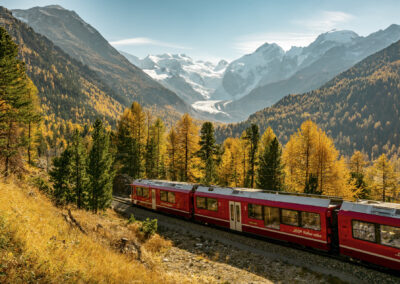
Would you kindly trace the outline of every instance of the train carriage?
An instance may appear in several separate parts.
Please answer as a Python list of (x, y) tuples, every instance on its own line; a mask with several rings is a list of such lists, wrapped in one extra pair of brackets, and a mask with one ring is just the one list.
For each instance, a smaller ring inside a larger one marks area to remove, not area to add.
[(339, 205), (334, 203), (331, 199), (315, 198), (275, 193), (268, 193), (260, 190), (248, 189), (239, 189), (216, 187), (205, 187), (199, 186), (194, 195), (195, 200), (194, 215), (196, 220), (225, 227), (234, 230), (246, 232), (295, 243), (327, 251), (331, 249), (332, 234), (331, 225), (333, 212)]
[(132, 190), (131, 199), (134, 204), (149, 208), (155, 210), (171, 214), (182, 216), (186, 218), (191, 218), (193, 205), (192, 203), (193, 197), (192, 199), (194, 185), (193, 184), (178, 182), (174, 182), (155, 180), (135, 180), (131, 185)]
[(359, 259), (382, 266), (385, 266), (395, 270), (400, 271), (400, 204), (387, 203), (371, 201), (356, 202), (358, 203), (346, 202), (343, 203), (338, 214), (339, 239), (340, 245), (340, 253), (350, 257)]

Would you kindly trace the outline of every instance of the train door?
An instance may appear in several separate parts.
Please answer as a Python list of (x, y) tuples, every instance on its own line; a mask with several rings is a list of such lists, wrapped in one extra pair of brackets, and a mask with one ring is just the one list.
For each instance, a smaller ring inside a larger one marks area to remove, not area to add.
[(240, 231), (242, 231), (241, 209), (241, 203), (239, 202), (229, 201), (229, 205), (230, 223), (230, 229)]
[(156, 210), (156, 189), (151, 189), (152, 191), (151, 196), (152, 194), (152, 209), (155, 210)]

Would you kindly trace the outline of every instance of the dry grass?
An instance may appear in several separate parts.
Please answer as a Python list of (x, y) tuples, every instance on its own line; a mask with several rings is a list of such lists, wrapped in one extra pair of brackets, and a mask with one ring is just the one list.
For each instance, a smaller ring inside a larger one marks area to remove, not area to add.
[[(138, 232), (138, 224), (127, 225), (127, 221), (116, 216), (114, 212), (108, 211), (100, 215), (94, 215), (85, 211), (75, 210), (71, 212), (89, 234), (85, 235), (65, 221), (62, 210), (53, 206), (49, 200), (34, 188), (19, 186), (0, 182), (0, 283), (48, 282), (53, 283), (182, 283), (192, 283), (194, 279), (190, 279), (181, 274), (168, 273), (159, 268), (159, 256), (161, 252), (168, 249), (172, 244), (157, 235), (143, 243)], [(142, 245), (143, 263), (137, 261), (135, 256), (127, 253), (121, 253), (118, 249), (118, 243), (123, 236)]]

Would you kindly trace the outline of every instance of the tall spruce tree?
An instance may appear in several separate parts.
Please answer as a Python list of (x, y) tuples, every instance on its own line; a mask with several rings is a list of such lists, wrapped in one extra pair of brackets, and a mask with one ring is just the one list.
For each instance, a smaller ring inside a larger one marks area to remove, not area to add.
[(264, 151), (261, 156), (259, 164), (257, 186), (264, 189), (279, 191), (283, 189), (283, 184), (284, 176), (283, 172), (284, 168), (281, 160), (282, 152), (281, 147), (276, 137), (268, 144), (264, 146)]
[(110, 204), (112, 199), (112, 183), (114, 175), (112, 167), (113, 159), (109, 151), (109, 137), (104, 128), (101, 120), (97, 119), (94, 123), (92, 137), (92, 146), (89, 155), (88, 169), (89, 183), (89, 208), (96, 213), (100, 210), (107, 208)]
[(71, 162), (72, 174), (71, 172), (72, 180), (72, 188), (75, 193), (76, 197), (76, 203), (78, 208), (82, 208), (84, 207), (87, 194), (88, 177), (87, 176), (86, 150), (82, 143), (82, 139), (78, 130), (75, 130), (73, 136), (71, 147), (72, 158)]
[(139, 147), (137, 139), (133, 137), (132, 133), (130, 131), (129, 127), (121, 120), (117, 132), (117, 148), (116, 161), (118, 164), (119, 169), (119, 173), (126, 174), (135, 179), (140, 177), (140, 162), (141, 164), (140, 158)]
[(23, 167), (21, 150), (26, 145), (23, 140), (21, 128), (25, 128), (29, 120), (36, 111), (34, 107), (28, 86), (28, 79), (25, 73), (25, 67), (22, 61), (18, 59), (18, 46), (13, 42), (11, 37), (3, 27), (0, 27), (0, 158), (3, 162), (5, 176), (9, 175), (10, 171)]
[(249, 143), (250, 147), (249, 148), (249, 169), (247, 173), (246, 183), (246, 187), (247, 186), (254, 188), (255, 182), (255, 168), (257, 164), (257, 153), (258, 145), (260, 137), (259, 130), (258, 126), (256, 124), (252, 124), (249, 128), (246, 129), (245, 138)]
[(202, 180), (207, 186), (214, 180), (215, 176), (215, 155), (217, 152), (217, 148), (215, 143), (214, 128), (212, 122), (206, 122), (202, 125), (199, 143), (200, 147), (198, 154), (202, 161), (202, 167), (204, 174)]
[(156, 156), (157, 156), (155, 139), (152, 136), (147, 143), (146, 147), (145, 158), (145, 165), (146, 177), (151, 179), (157, 177), (157, 171)]
[(58, 204), (62, 204), (64, 205), (73, 202), (75, 202), (76, 198), (72, 183), (72, 161), (73, 157), (71, 149), (68, 146), (61, 154), (60, 156), (53, 159), (53, 168), (49, 173), (53, 184), (54, 192), (53, 194)]

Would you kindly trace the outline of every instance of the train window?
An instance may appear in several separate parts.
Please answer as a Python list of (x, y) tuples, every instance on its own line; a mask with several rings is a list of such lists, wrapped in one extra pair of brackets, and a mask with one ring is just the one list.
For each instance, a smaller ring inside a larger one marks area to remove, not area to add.
[(147, 198), (149, 197), (149, 190), (148, 188), (138, 187), (136, 188), (137, 196), (139, 196)]
[(319, 230), (321, 229), (320, 220), (320, 214), (316, 213), (306, 212), (301, 212), (301, 219), (302, 227), (305, 228), (315, 230)]
[(231, 216), (231, 220), (234, 221), (234, 205), (232, 204), (230, 204), (230, 210)]
[(295, 226), (299, 226), (299, 224), (298, 211), (290, 210), (286, 209), (282, 209), (282, 223), (288, 225)]
[(218, 203), (217, 199), (211, 198), (207, 198), (207, 209), (213, 211), (218, 211)]
[(393, 247), (398, 248), (400, 249), (400, 227), (396, 227), (385, 225), (380, 225), (380, 234), (381, 244)]
[(264, 214), (264, 223), (266, 227), (268, 227), (276, 229), (280, 229), (280, 219), (279, 208), (263, 206)]
[(353, 238), (372, 242), (376, 242), (375, 225), (376, 224), (356, 220), (352, 220), (352, 228)]
[(168, 196), (167, 191), (160, 190), (160, 200), (163, 201), (167, 202), (168, 200)]
[(196, 200), (196, 205), (198, 209), (206, 209), (206, 198), (204, 197), (197, 197)]
[(166, 200), (170, 203), (175, 203), (175, 193), (173, 192), (168, 192), (168, 200)]
[(248, 217), (254, 219), (262, 220), (263, 219), (262, 212), (262, 207), (261, 205), (249, 204), (248, 205)]

